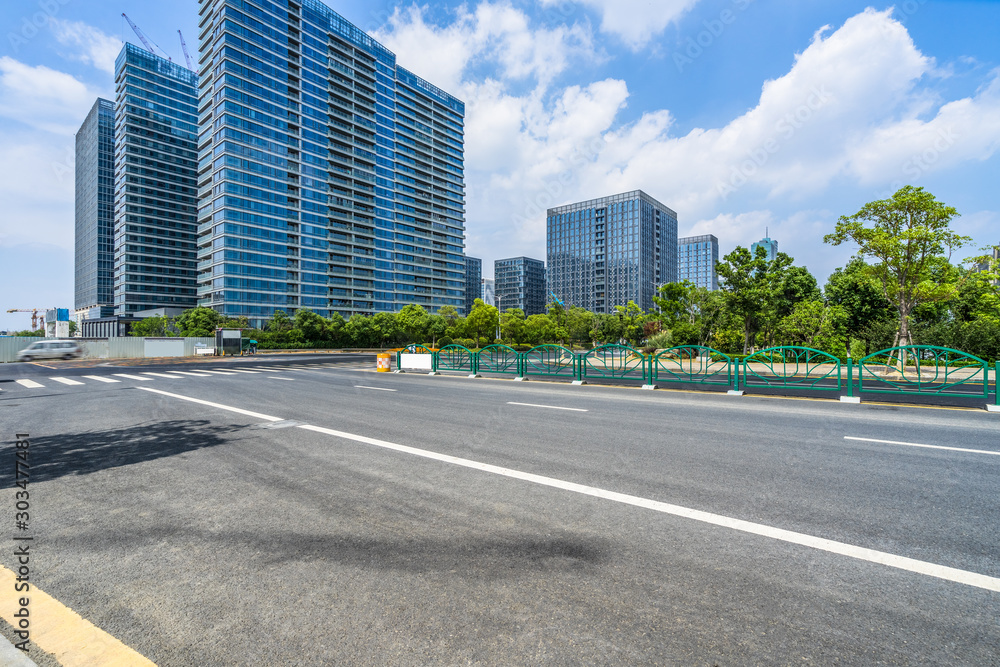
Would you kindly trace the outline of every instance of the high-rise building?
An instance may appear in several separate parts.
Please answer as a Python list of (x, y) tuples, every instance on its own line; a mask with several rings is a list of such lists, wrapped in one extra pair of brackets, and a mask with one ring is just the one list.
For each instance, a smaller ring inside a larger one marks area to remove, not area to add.
[(525, 257), (517, 257), (506, 259), (495, 260), (495, 295), (498, 306), (502, 313), (511, 308), (521, 309), (526, 316), (545, 313), (547, 301), (546, 294), (546, 271), (544, 261)]
[(481, 298), (482, 280), (482, 260), (479, 258), (465, 256), (465, 297), (464, 301), (465, 313), (467, 316), (471, 311), (476, 299)]
[(766, 258), (767, 261), (772, 261), (777, 258), (778, 248), (778, 242), (766, 236), (764, 238), (756, 242), (751, 245), (751, 255), (756, 257), (756, 251), (758, 247), (763, 247), (767, 253)]
[(114, 105), (110, 100), (98, 98), (75, 136), (75, 312), (77, 320), (108, 317), (114, 314)]
[(641, 190), (620, 194), (549, 209), (547, 213), (547, 242), (548, 288), (568, 306), (579, 306), (596, 313), (612, 313), (616, 305), (625, 305), (630, 299), (645, 310), (653, 306), (652, 299), (659, 285), (677, 280), (677, 214)]
[(712, 290), (718, 290), (718, 278), (716, 270), (716, 266), (719, 260), (719, 249), (718, 240), (713, 234), (680, 238), (678, 242), (678, 282), (686, 280), (698, 286)]
[(115, 261), (114, 296), (116, 315), (127, 316), (139, 311), (160, 308), (191, 308), (196, 305), (197, 123), (197, 74), (127, 42), (116, 60), (114, 257)]
[(253, 0), (199, 0), (201, 65), (199, 163), (199, 302), (229, 316), (248, 316), (255, 324), (281, 310), (308, 308), (324, 316), (396, 311), (408, 304), (419, 304), (433, 312), (446, 305), (464, 308), (464, 103), (398, 65), (394, 54), (318, 0)]
[(495, 289), (495, 281), (492, 279), (487, 279), (483, 278), (481, 282), (481, 298), (486, 304), (496, 306)]

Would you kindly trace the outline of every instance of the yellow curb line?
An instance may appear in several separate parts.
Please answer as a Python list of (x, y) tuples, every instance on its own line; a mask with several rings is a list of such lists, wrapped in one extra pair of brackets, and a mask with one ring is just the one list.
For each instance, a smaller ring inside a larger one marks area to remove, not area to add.
[(16, 574), (4, 566), (0, 566), (0, 590), (6, 591), (0, 597), (0, 616), (18, 630), (18, 620), (13, 614), (20, 609), (19, 599), (26, 596), (29, 600), (30, 644), (53, 656), (65, 667), (91, 667), (98, 664), (104, 667), (157, 667), (154, 663), (91, 623), (69, 608), (31, 584), (30, 590), (26, 592), (15, 592)]

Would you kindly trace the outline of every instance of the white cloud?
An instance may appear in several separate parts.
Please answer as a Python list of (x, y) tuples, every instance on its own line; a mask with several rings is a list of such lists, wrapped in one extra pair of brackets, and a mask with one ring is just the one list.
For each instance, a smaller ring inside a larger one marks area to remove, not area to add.
[(3, 203), (3, 215), (0, 219), (0, 246), (42, 242), (72, 250), (74, 242), (73, 237), (75, 176), (74, 138), (28, 131), (4, 134), (0, 138), (0, 199)]
[(30, 66), (7, 56), (0, 57), (0, 117), (5, 117), (44, 131), (71, 136), (79, 127), (99, 95), (71, 75), (43, 66)]
[(115, 61), (123, 45), (120, 39), (107, 35), (97, 28), (80, 21), (73, 22), (54, 18), (50, 18), (49, 23), (57, 40), (60, 44), (76, 48), (77, 52), (73, 54), (74, 58), (92, 65), (96, 68), (114, 75)]
[[(655, 36), (697, 4), (698, 0), (577, 0), (581, 4), (587, 5), (600, 12), (602, 16), (601, 31), (619, 36), (631, 49), (637, 50), (644, 46)], [(542, 0), (542, 6), (562, 8), (563, 14), (568, 0)]]

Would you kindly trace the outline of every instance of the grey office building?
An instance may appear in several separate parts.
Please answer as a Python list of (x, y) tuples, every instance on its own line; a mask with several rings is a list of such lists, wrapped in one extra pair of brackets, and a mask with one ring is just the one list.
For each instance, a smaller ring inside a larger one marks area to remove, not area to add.
[(114, 105), (111, 101), (98, 98), (75, 136), (75, 308), (77, 317), (87, 319), (113, 316), (114, 305)]
[(115, 147), (115, 227), (114, 250), (115, 268), (114, 299), (116, 315), (125, 316), (144, 310), (164, 307), (189, 308), (196, 306), (197, 120), (197, 77), (195, 73), (133, 45), (126, 44), (116, 60)]
[(718, 239), (713, 235), (700, 235), (682, 238), (678, 240), (678, 282), (686, 280), (698, 286), (712, 290), (718, 290), (718, 278), (715, 265), (719, 262), (719, 250)]
[(645, 310), (653, 306), (652, 299), (659, 285), (677, 280), (677, 214), (641, 190), (630, 192), (549, 209), (547, 216), (547, 236), (548, 288), (568, 306), (579, 306), (596, 313), (612, 313), (616, 305), (625, 305), (631, 300)]
[(470, 313), (476, 299), (481, 298), (482, 260), (478, 258), (469, 257), (465, 257), (465, 314)]
[(314, 0), (199, 0), (199, 35), (201, 64), (199, 161), (199, 302), (229, 316), (246, 316), (257, 324), (279, 310), (311, 309), (321, 315), (391, 312), (416, 303), (433, 312), (446, 305), (465, 308), (464, 217), (464, 103), (398, 65), (395, 55), (321, 2)]
[(524, 257), (495, 260), (495, 269), (494, 288), (498, 306), (502, 312), (512, 308), (521, 309), (525, 315), (542, 314), (547, 311), (546, 274), (545, 264), (540, 260)]

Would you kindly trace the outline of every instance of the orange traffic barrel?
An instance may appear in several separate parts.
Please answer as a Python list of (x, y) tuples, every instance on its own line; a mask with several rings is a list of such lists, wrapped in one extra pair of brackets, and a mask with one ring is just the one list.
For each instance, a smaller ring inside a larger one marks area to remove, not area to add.
[(377, 355), (377, 372), (388, 372), (391, 370), (390, 366), (391, 362), (391, 355), (387, 353), (381, 353)]

